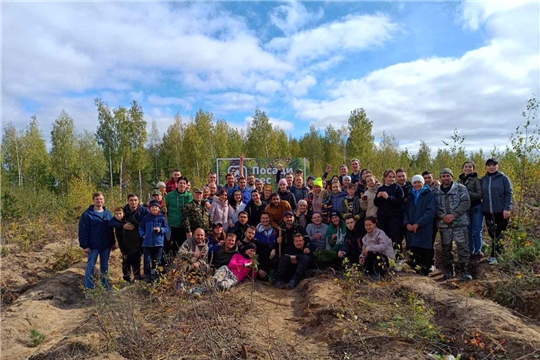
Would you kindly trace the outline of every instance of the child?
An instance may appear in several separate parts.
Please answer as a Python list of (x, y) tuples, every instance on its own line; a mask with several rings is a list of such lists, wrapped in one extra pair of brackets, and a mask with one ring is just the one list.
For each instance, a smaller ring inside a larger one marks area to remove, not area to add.
[(255, 277), (257, 273), (254, 269), (249, 269), (252, 263), (252, 259), (255, 255), (257, 250), (256, 245), (250, 242), (244, 245), (244, 251), (241, 253), (234, 254), (227, 266), (223, 266), (218, 269), (213, 277), (213, 281), (216, 287), (221, 290), (227, 290), (239, 283), (251, 272), (251, 277)]
[(352, 215), (348, 215), (345, 222), (347, 228), (344, 241), (340, 251), (338, 253), (338, 257), (341, 258), (345, 257), (348, 258), (351, 264), (357, 263), (362, 249), (362, 233), (358, 227), (356, 221)]
[(139, 226), (139, 233), (143, 240), (142, 249), (143, 247), (144, 263), (144, 279), (145, 283), (149, 283), (156, 278), (153, 272), (156, 263), (161, 263), (165, 235), (169, 230), (167, 222), (165, 218), (160, 212), (161, 208), (159, 201), (152, 200), (150, 203), (150, 213), (143, 218)]
[(367, 217), (364, 222), (367, 233), (362, 240), (362, 252), (359, 258), (359, 263), (364, 265), (364, 272), (373, 279), (376, 279), (384, 275), (389, 266), (389, 258), (395, 260), (395, 257), (392, 242), (386, 234), (381, 229), (377, 228), (377, 219), (374, 217)]
[(136, 277), (138, 275), (140, 281), (140, 274), (135, 272), (139, 270), (140, 266), (138, 262), (139, 258), (138, 251), (135, 258), (132, 253), (130, 258), (128, 250), (124, 241), (123, 227), (125, 223), (124, 218), (124, 212), (122, 207), (116, 207), (114, 210), (114, 217), (109, 222), (109, 240), (111, 244), (118, 244), (122, 254), (122, 267), (123, 279), (127, 282), (131, 282), (131, 276), (132, 270)]
[(357, 222), (361, 217), (361, 213), (360, 198), (356, 194), (357, 188), (356, 184), (350, 184), (346, 187), (348, 196), (344, 198), (340, 206), (339, 210), (342, 215), (344, 220), (349, 216), (353, 216)]

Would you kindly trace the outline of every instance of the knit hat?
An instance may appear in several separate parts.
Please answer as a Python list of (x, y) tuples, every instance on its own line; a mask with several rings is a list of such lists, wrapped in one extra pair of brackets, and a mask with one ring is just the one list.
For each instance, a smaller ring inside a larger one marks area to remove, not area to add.
[(163, 182), (159, 182), (156, 184), (156, 188), (165, 187), (166, 187), (166, 184)]
[(351, 180), (351, 177), (348, 175), (344, 176), (343, 177), (343, 181), (347, 180)]
[(314, 186), (323, 187), (323, 185), (322, 178), (319, 177), (314, 180), (314, 184), (313, 184)]
[(448, 168), (444, 168), (440, 171), (439, 175), (448, 174), (452, 177), (454, 176), (452, 170)]
[(160, 208), (161, 208), (161, 206), (159, 202), (160, 201), (154, 200), (153, 200), (149, 202), (149, 207), (156, 206)]
[(281, 179), (278, 184), (280, 186), (282, 184), (288, 185), (287, 180), (285, 179)]
[(250, 249), (252, 249), (256, 251), (257, 249), (257, 245), (252, 242), (247, 242), (249, 243), (244, 243), (243, 246), (244, 252)]
[(414, 185), (414, 182), (418, 181), (422, 183), (423, 184), (425, 184), (425, 181), (422, 175), (418, 175), (418, 174), (412, 177), (411, 181)]

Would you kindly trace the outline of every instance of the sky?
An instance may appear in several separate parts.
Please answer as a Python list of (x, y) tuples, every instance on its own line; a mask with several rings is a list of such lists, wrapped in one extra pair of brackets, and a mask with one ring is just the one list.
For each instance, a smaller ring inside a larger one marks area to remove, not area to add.
[(466, 149), (505, 147), (516, 127), (523, 121), (521, 114), (532, 94), (540, 94), (540, 57), (539, 2), (513, 0), (481, 2), (408, 1), (284, 2), (257, 1), (215, 2), (4, 2), (2, 7), (2, 121), (24, 129), (34, 113), (48, 141), (53, 121), (63, 109), (74, 119), (77, 129), (96, 131), (97, 115), (94, 99), (99, 97), (111, 107), (129, 106), (133, 99), (142, 105), (148, 125), (155, 119), (162, 135), (178, 112), (187, 122), (200, 108), (240, 129), (246, 129), (257, 107), (266, 112), (272, 123), (299, 138), (313, 125), (322, 131), (330, 124), (335, 127), (346, 125), (351, 110), (363, 107), (372, 123), (376, 140), (385, 132), (394, 136), (402, 147), (415, 151), (423, 139), (433, 150), (444, 146), (443, 141), (449, 141), (455, 128), (464, 137)]

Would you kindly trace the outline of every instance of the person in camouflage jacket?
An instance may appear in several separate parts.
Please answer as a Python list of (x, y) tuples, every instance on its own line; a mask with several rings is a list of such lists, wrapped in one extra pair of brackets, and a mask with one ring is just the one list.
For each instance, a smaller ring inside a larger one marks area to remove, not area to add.
[(209, 210), (205, 202), (202, 201), (202, 189), (195, 189), (193, 193), (193, 200), (184, 207), (184, 215), (183, 226), (187, 235), (187, 239), (191, 237), (194, 230), (200, 228), (204, 230), (207, 234), (211, 233), (211, 219)]

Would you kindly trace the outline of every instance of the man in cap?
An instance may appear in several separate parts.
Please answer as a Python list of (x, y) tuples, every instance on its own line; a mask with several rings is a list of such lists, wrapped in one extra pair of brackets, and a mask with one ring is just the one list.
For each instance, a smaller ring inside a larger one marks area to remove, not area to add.
[(445, 271), (444, 279), (450, 279), (455, 276), (454, 265), (454, 258), (452, 252), (452, 242), (455, 238), (460, 266), (463, 279), (467, 281), (472, 280), (469, 270), (468, 230), (467, 226), (469, 222), (467, 211), (470, 206), (470, 200), (467, 188), (463, 185), (453, 181), (453, 173), (449, 168), (445, 168), (440, 171), (441, 186), (433, 191), (437, 201), (437, 210), (438, 226), (440, 230), (443, 252)]
[(183, 226), (185, 230), (187, 239), (191, 237), (192, 233), (195, 229), (200, 228), (204, 230), (207, 234), (211, 232), (211, 219), (209, 211), (205, 203), (202, 201), (203, 193), (202, 189), (196, 188), (193, 192), (193, 200), (184, 207), (184, 215)]

